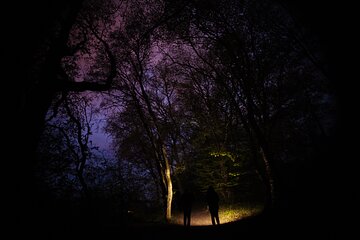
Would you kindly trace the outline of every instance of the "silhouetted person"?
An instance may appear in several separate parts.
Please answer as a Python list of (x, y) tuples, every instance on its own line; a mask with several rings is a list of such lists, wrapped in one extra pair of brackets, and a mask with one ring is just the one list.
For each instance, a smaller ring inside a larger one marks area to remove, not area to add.
[(209, 209), (211, 216), (211, 220), (213, 225), (219, 225), (220, 223), (218, 212), (219, 208), (219, 199), (218, 194), (217, 194), (212, 186), (210, 186), (207, 191), (206, 198)]
[(191, 216), (192, 205), (194, 197), (193, 196), (192, 192), (186, 190), (183, 194), (181, 198), (181, 204), (184, 216), (184, 226), (190, 226)]

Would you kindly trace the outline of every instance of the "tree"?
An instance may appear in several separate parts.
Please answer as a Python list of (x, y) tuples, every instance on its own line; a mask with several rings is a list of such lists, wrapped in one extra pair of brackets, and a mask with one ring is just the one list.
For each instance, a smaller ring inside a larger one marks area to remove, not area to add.
[[(33, 225), (48, 225), (50, 221), (43, 219), (61, 219), (61, 212), (56, 216), (49, 216), (49, 208), (53, 208), (49, 199), (52, 198), (49, 192), (43, 191), (36, 180), (34, 167), (38, 164), (36, 151), (40, 136), (44, 129), (46, 113), (56, 95), (60, 92), (74, 91), (79, 92), (87, 90), (96, 91), (102, 91), (108, 88), (108, 84), (85, 81), (76, 81), (64, 71), (63, 61), (67, 56), (75, 54), (81, 49), (79, 46), (68, 44), (73, 28), (78, 20), (77, 16), (82, 8), (83, 1), (54, 1), (50, 4), (45, 1), (36, 1), (36, 2), (20, 4), (10, 9), (19, 13), (19, 21), (14, 24), (9, 23), (10, 27), (8, 48), (13, 50), (7, 56), (10, 63), (9, 69), (14, 79), (9, 82), (17, 84), (12, 86), (16, 89), (14, 98), (17, 98), (10, 107), (14, 121), (10, 121), (10, 128), (14, 130), (9, 139), (13, 139), (9, 149), (14, 160), (10, 162), (10, 168), (18, 169), (13, 177), (12, 194), (12, 203), (16, 208), (15, 214), (16, 226), (24, 226), (34, 232), (37, 228), (32, 229)], [(104, 72), (106, 83), (110, 83), (114, 75), (112, 70)], [(110, 69), (114, 68), (109, 54), (105, 59)], [(106, 49), (106, 41), (99, 47)], [(38, 221), (34, 221), (33, 216), (38, 216)], [(51, 231), (50, 225), (47, 231)]]
[[(51, 146), (51, 149), (46, 149), (43, 144), (39, 149), (41, 151), (46, 151), (48, 155), (53, 155), (57, 160), (55, 158), (55, 163), (51, 163), (53, 161), (52, 157), (43, 159), (51, 164), (60, 165), (64, 165), (70, 170), (57, 172), (65, 181), (72, 182), (71, 178), (75, 177), (80, 186), (80, 193), (89, 200), (91, 197), (91, 191), (85, 178), (84, 173), (87, 163), (91, 155), (92, 148), (90, 138), (92, 133), (93, 117), (95, 110), (91, 108), (89, 97), (85, 96), (79, 96), (75, 94), (67, 94), (58, 98), (60, 99), (64, 98), (63, 103), (59, 108), (61, 107), (61, 114), (57, 115), (54, 121), (54, 115), (50, 115), (49, 121), (47, 124), (47, 134), (55, 134), (59, 137), (60, 143)], [(45, 139), (55, 138), (53, 136), (49, 135)], [(65, 154), (59, 155), (62, 151)], [(47, 181), (52, 181), (51, 177)], [(76, 190), (76, 186), (73, 186)]]
[[(194, 53), (202, 63), (195, 63), (195, 68), (202, 75), (212, 80), (214, 85), (221, 88), (241, 121), (241, 125), (247, 132), (254, 156), (262, 156), (263, 162), (259, 169), (266, 184), (266, 209), (271, 208), (278, 194), (276, 192), (279, 185), (274, 182), (279, 176), (279, 166), (280, 152), (277, 145), (279, 133), (274, 133), (274, 127), (282, 121), (294, 123), (301, 119), (308, 119), (311, 114), (319, 115), (314, 110), (316, 105), (320, 106), (331, 105), (331, 100), (327, 103), (320, 100), (329, 94), (325, 80), (312, 57), (299, 39), (290, 33), (294, 27), (286, 14), (274, 4), (268, 2), (254, 3), (237, 1), (231, 3), (219, 1), (203, 7), (200, 0), (199, 5), (194, 5), (195, 19), (190, 26), (191, 31), (182, 33), (182, 39), (188, 42)], [(308, 103), (309, 111), (300, 111), (299, 107), (302, 101), (301, 94), (311, 92), (311, 99)], [(323, 123), (319, 122), (318, 129), (323, 129)], [(307, 79), (306, 83), (301, 79)], [(331, 114), (331, 111), (323, 114)], [(309, 119), (312, 123), (315, 119)]]
[(156, 176), (153, 171), (152, 176), (157, 178), (156, 182), (159, 184), (166, 208), (166, 219), (169, 221), (171, 217), (171, 208), (173, 191), (172, 189), (171, 170), (169, 156), (165, 143), (161, 121), (158, 116), (154, 104), (156, 97), (151, 94), (151, 81), (152, 81), (150, 65), (151, 43), (150, 41), (156, 25), (158, 11), (156, 7), (156, 0), (152, 5), (148, 5), (141, 8), (135, 8), (132, 2), (126, 3), (131, 11), (123, 13), (124, 26), (112, 35), (121, 43), (115, 47), (114, 50), (118, 59), (118, 71), (120, 75), (118, 83), (118, 88), (121, 92), (123, 96), (121, 104), (130, 104), (126, 107), (129, 111), (129, 105), (135, 109), (135, 112), (141, 124), (146, 137), (151, 147), (151, 154), (150, 158), (154, 163), (147, 163), (150, 167), (155, 166)]
[[(247, 170), (259, 172), (266, 188), (266, 209), (271, 208), (276, 200), (283, 165), (290, 163), (299, 163), (311, 158), (321, 140), (326, 138), (333, 123), (326, 120), (332, 110), (332, 97), (328, 90), (326, 74), (317, 58), (301, 35), (294, 33), (295, 25), (284, 9), (269, 1), (254, 2), (248, 1), (168, 1), (155, 0), (135, 2), (131, 1), (114, 1), (104, 2), (93, 0), (59, 3), (49, 24), (52, 28), (41, 36), (42, 45), (30, 53), (35, 60), (25, 59), (22, 66), (27, 66), (27, 73), (20, 77), (28, 80), (20, 94), (24, 96), (23, 101), (19, 104), (17, 136), (24, 135), (19, 146), (29, 153), (31, 159), (19, 175), (30, 176), (26, 169), (36, 161), (35, 148), (44, 125), (45, 115), (54, 97), (58, 94), (107, 91), (108, 97), (117, 109), (109, 123), (108, 130), (112, 132), (117, 143), (118, 157), (131, 164), (130, 169), (138, 168), (144, 170), (142, 180), (152, 178), (158, 189), (166, 210), (166, 219), (170, 220), (174, 178), (178, 189), (189, 179), (183, 176), (196, 176), (197, 180), (189, 183), (200, 186), (207, 184), (208, 174), (216, 170), (222, 173), (217, 176), (225, 196), (228, 186), (238, 184), (239, 176)], [(66, 152), (78, 160), (77, 177), (85, 190), (87, 186), (84, 176), (84, 167), (88, 159), (87, 147), (89, 131), (82, 128), (81, 121), (87, 114), (74, 114), (67, 98), (63, 97), (53, 105), (53, 113), (56, 117), (59, 111), (64, 111), (69, 118), (72, 126), (57, 128), (54, 134), (65, 138), (54, 143), (68, 146), (55, 153)], [(28, 114), (29, 122), (23, 123)]]

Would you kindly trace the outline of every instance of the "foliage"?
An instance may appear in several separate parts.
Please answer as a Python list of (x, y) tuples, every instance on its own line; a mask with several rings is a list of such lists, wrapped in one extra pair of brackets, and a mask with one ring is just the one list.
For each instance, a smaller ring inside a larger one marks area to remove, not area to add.
[[(284, 9), (270, 1), (167, 1), (155, 0), (94, 2), (86, 1), (67, 37), (67, 47), (74, 50), (71, 54), (62, 56), (58, 75), (66, 79), (64, 86), (84, 86), (76, 89), (80, 92), (84, 89), (107, 90), (100, 108), (91, 110), (91, 105), (84, 95), (65, 92), (55, 101), (48, 115), (50, 119), (39, 146), (40, 169), (45, 181), (55, 191), (74, 193), (89, 184), (93, 188), (100, 189), (102, 185), (107, 186), (106, 191), (124, 194), (122, 200), (125, 208), (134, 209), (141, 205), (171, 206), (172, 182), (176, 193), (181, 193), (188, 187), (201, 194), (212, 184), (226, 202), (234, 202), (239, 192), (255, 201), (262, 201), (265, 194), (269, 202), (274, 196), (277, 177), (281, 178), (281, 171), (290, 164), (303, 164), (312, 159), (321, 144), (333, 127), (334, 102), (326, 77), (315, 54), (309, 50), (308, 43), (301, 35), (302, 31)], [(91, 114), (107, 113), (106, 133), (112, 134), (116, 159), (108, 161), (92, 154), (95, 150), (89, 141), (92, 127)], [(229, 216), (234, 214), (230, 210), (223, 214)]]

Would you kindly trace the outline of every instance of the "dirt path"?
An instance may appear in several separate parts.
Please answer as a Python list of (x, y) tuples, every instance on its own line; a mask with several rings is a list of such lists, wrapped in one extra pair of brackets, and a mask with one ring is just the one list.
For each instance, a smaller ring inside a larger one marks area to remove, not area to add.
[[(212, 225), (211, 220), (210, 213), (207, 209), (206, 207), (197, 206), (193, 208), (191, 215), (191, 226), (199, 226)], [(183, 213), (181, 212), (174, 212), (173, 217), (174, 223), (176, 224), (183, 225)]]

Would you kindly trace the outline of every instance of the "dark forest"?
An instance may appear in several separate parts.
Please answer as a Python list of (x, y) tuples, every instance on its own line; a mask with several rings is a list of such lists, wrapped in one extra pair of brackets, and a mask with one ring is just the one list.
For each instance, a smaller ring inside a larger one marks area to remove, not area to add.
[[(355, 168), (356, 154), (356, 118), (355, 89), (350, 83), (356, 81), (348, 69), (356, 69), (348, 54), (354, 51), (350, 34), (352, 16), (346, 7), (327, 2), (267, 0), (184, 0), (87, 0), (43, 1), (9, 3), (4, 9), (12, 14), (3, 18), (4, 88), (5, 147), (3, 152), (5, 193), (4, 220), (11, 225), (12, 238), (33, 237), (40, 239), (110, 239), (114, 238), (167, 239), (254, 239), (262, 238), (295, 239), (313, 238), (326, 239), (345, 239), (350, 235), (354, 225), (349, 216), (355, 215), (357, 193)], [(217, 196), (209, 198), (210, 189)], [(192, 222), (185, 223), (186, 213)]]

